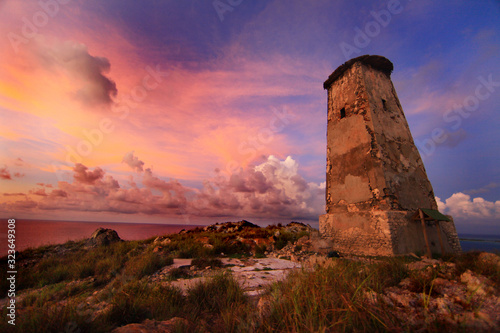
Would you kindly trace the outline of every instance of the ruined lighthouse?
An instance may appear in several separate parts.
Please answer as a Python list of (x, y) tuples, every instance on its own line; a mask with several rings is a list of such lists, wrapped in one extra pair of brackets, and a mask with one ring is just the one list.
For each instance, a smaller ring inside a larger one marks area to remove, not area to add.
[(334, 249), (340, 252), (367, 255), (393, 255), (409, 253), (454, 253), (460, 251), (460, 245), (452, 218), (439, 213), (431, 184), (428, 178), (420, 155), (416, 147), (390, 76), (394, 65), (385, 57), (365, 55), (348, 61), (334, 71), (324, 83), (324, 87), (328, 92), (327, 159), (326, 182), (326, 214), (320, 216), (320, 231), (323, 236), (333, 240)]

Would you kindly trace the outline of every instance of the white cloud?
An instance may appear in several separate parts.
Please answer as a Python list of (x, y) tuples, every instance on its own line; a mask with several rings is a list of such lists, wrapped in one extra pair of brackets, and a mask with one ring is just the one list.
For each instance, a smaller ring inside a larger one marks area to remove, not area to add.
[(454, 194), (443, 202), (440, 198), (436, 197), (439, 210), (444, 213), (451, 215), (455, 218), (468, 219), (500, 219), (500, 199), (494, 202), (486, 200), (480, 197), (475, 198), (471, 198), (471, 196), (460, 192)]

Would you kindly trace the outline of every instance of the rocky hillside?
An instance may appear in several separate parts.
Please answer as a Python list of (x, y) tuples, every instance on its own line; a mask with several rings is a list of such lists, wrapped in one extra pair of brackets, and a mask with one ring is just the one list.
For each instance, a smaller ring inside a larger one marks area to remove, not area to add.
[[(468, 253), (458, 256), (429, 259), (413, 256), (393, 258), (349, 257), (330, 251), (332, 244), (321, 238), (316, 230), (302, 223), (292, 222), (285, 226), (275, 225), (262, 228), (247, 221), (216, 224), (140, 241), (122, 241), (114, 230), (98, 228), (87, 240), (26, 250), (18, 254), (19, 278), (17, 282), (17, 331), (25, 332), (171, 332), (191, 330), (196, 332), (383, 331), (500, 331), (500, 257), (490, 253)], [(5, 276), (1, 276), (3, 293), (8, 289)], [(0, 331), (12, 329), (2, 321)], [(0, 304), (4, 310), (8, 299), (2, 299)]]

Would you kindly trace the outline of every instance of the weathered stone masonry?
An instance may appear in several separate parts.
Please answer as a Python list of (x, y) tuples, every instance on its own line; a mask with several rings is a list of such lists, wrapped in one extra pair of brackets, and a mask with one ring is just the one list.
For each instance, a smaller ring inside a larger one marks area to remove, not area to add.
[[(361, 56), (347, 62), (332, 73), (324, 85), (328, 92), (327, 165), (326, 214), (320, 217), (320, 230), (322, 235), (333, 239), (335, 249), (341, 252), (371, 255), (392, 255), (413, 252), (425, 253), (425, 242), (421, 224), (409, 220), (410, 216), (419, 208), (437, 209), (434, 193), (418, 151), (413, 140), (404, 114), (390, 77), (394, 65), (387, 59), (380, 56)], [(440, 222), (446, 252), (461, 251), (453, 222)], [(441, 253), (436, 226), (427, 226), (427, 232), (432, 252)]]

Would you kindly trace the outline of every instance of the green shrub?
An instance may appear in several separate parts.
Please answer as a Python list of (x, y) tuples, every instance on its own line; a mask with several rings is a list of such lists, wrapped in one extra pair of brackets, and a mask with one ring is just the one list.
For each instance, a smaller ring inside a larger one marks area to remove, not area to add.
[(211, 256), (217, 256), (222, 254), (230, 256), (235, 254), (239, 254), (244, 255), (250, 253), (251, 248), (249, 245), (236, 240), (234, 235), (226, 235), (222, 236), (217, 234), (218, 235), (212, 236), (211, 243), (213, 247), (210, 251)]
[(260, 246), (256, 246), (255, 248), (255, 252), (254, 257), (257, 258), (266, 258), (265, 253), (267, 249), (267, 247), (266, 245), (262, 245)]
[[(63, 306), (44, 305), (26, 309), (21, 315), (16, 316), (16, 325), (15, 327), (17, 332), (34, 332), (32, 333), (43, 332), (103, 332), (85, 317), (80, 315), (77, 310), (77, 304), (71, 302)], [(13, 332), (12, 327), (6, 320), (0, 320), (0, 332)], [(6, 312), (4, 308), (1, 315), (5, 318)]]
[(199, 284), (188, 290), (187, 299), (192, 312), (197, 315), (209, 312), (217, 314), (226, 309), (246, 302), (246, 296), (236, 280), (229, 274), (222, 274), (224, 273), (215, 275), (212, 279)]
[(169, 269), (168, 275), (168, 279), (172, 281), (174, 281), (178, 279), (184, 279), (192, 277), (188, 270), (184, 269), (186, 268), (177, 267), (170, 270)]
[[(45, 247), (37, 249), (29, 249), (23, 252), (22, 256), (26, 258), (31, 258), (30, 255), (34, 256), (49, 255), (40, 259), (37, 263), (24, 270), (23, 274), (18, 276), (17, 291), (22, 290), (27, 288), (40, 287), (64, 281), (69, 281), (93, 276), (102, 283), (106, 283), (121, 270), (128, 259), (127, 253), (140, 246), (140, 242), (121, 242), (88, 250), (84, 250), (81, 245), (83, 244), (73, 242), (68, 245), (76, 248), (64, 254), (50, 253), (54, 246)], [(5, 282), (0, 285), (4, 288)]]
[(286, 246), (289, 242), (294, 243), (299, 239), (304, 236), (310, 235), (308, 231), (301, 231), (297, 233), (288, 231), (281, 230), (275, 241), (275, 248), (279, 250)]
[(168, 286), (151, 286), (144, 282), (134, 281), (125, 285), (115, 294), (111, 300), (112, 307), (110, 311), (106, 312), (98, 321), (101, 327), (106, 327), (110, 330), (114, 327), (122, 326), (131, 323), (136, 323), (141, 322), (146, 319), (166, 320), (176, 316), (180, 316), (184, 315), (184, 298), (180, 289)]
[(173, 262), (173, 258), (160, 255), (152, 252), (148, 252), (148, 253), (134, 257), (127, 262), (124, 271), (125, 275), (134, 277), (139, 279), (145, 276), (150, 275), (167, 265), (171, 265)]
[(77, 269), (76, 276), (77, 277), (81, 279), (91, 276), (94, 276), (96, 271), (96, 263), (89, 260), (82, 260), (82, 261), (78, 263), (76, 269)]
[(223, 267), (223, 264), (221, 260), (217, 258), (194, 258), (191, 264), (199, 269), (203, 269), (207, 267), (214, 268), (218, 268)]

